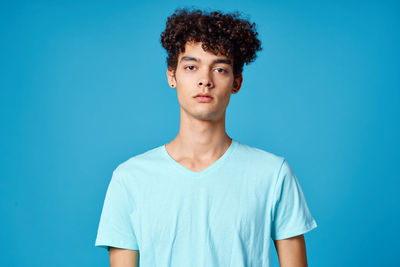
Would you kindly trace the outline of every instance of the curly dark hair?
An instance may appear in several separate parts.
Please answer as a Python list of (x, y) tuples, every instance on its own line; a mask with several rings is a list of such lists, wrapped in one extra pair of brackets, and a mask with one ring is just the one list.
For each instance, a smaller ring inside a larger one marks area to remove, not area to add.
[(184, 52), (186, 42), (202, 42), (202, 47), (204, 51), (209, 51), (216, 55), (219, 53), (233, 60), (233, 73), (235, 77), (242, 72), (244, 63), (248, 64), (255, 60), (257, 51), (262, 50), (260, 41), (257, 37), (258, 33), (255, 29), (255, 23), (251, 23), (247, 20), (239, 18), (239, 12), (236, 12), (223, 14), (219, 11), (214, 11), (210, 12), (199, 10), (191, 10), (184, 8), (182, 9), (176, 9), (174, 13), (167, 19), (165, 31), (161, 33), (161, 40), (162, 46), (167, 50), (167, 66), (176, 70), (179, 53)]

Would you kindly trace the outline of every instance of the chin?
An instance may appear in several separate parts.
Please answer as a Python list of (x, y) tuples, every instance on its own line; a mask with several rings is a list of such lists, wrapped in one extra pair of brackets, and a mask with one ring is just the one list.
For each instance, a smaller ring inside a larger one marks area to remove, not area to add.
[(218, 114), (213, 112), (208, 112), (206, 113), (201, 113), (193, 114), (193, 117), (199, 120), (206, 121), (215, 121), (219, 119), (218, 116)]

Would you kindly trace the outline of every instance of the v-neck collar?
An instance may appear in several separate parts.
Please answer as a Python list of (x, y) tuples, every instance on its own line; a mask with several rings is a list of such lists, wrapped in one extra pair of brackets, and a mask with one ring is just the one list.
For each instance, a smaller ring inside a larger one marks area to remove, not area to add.
[(213, 163), (206, 168), (199, 172), (196, 172), (188, 169), (173, 159), (169, 154), (166, 149), (166, 144), (162, 145), (161, 149), (164, 155), (170, 163), (180, 171), (185, 174), (192, 177), (197, 177), (202, 176), (208, 173), (219, 166), (225, 161), (238, 145), (238, 141), (232, 138), (232, 141), (229, 147), (221, 157), (219, 158)]

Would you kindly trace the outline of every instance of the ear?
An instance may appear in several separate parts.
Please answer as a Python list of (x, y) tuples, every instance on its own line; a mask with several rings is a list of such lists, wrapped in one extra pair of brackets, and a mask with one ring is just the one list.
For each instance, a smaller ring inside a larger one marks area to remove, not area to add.
[(166, 72), (169, 85), (172, 88), (176, 88), (175, 70), (174, 72), (173, 68), (169, 67), (168, 67), (167, 71)]
[(243, 78), (242, 73), (239, 74), (239, 75), (235, 77), (233, 84), (232, 93), (237, 94), (240, 89), (242, 84)]

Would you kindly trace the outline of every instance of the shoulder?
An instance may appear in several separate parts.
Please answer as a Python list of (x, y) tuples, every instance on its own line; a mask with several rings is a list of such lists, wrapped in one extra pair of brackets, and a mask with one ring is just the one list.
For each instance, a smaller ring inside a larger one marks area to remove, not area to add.
[(282, 156), (272, 152), (267, 149), (246, 144), (239, 142), (238, 151), (236, 154), (235, 162), (234, 163), (236, 167), (234, 168), (245, 169), (246, 171), (246, 176), (248, 180), (250, 176), (257, 181), (265, 181), (270, 183), (270, 188), (273, 188), (279, 176), (279, 174), (286, 159)]
[(154, 168), (154, 166), (158, 164), (162, 159), (162, 146), (158, 146), (150, 149), (146, 151), (139, 154), (134, 155), (122, 162), (117, 165), (113, 172), (115, 176), (130, 176), (133, 172), (138, 171), (144, 169)]
[(243, 143), (238, 141), (239, 147), (239, 152), (240, 150), (239, 156), (246, 159), (246, 161), (262, 164), (262, 165), (271, 167), (276, 168), (280, 168), (285, 160), (283, 156), (276, 154), (265, 149), (249, 145)]

